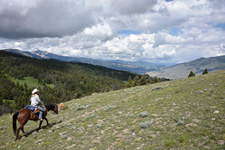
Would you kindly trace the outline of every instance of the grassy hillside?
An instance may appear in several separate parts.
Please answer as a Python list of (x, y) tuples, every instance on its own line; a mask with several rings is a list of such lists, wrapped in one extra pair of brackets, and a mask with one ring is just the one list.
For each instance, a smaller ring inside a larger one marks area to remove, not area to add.
[(31, 121), (25, 126), (25, 130), (28, 134), (27, 138), (23, 137), (18, 141), (14, 141), (15, 137), (12, 130), (12, 114), (5, 115), (0, 117), (0, 149), (80, 149), (147, 149), (192, 149), (196, 150), (203, 149), (225, 149), (224, 143), (225, 139), (225, 70), (219, 72), (211, 73), (206, 75), (160, 83), (115, 91), (106, 93), (96, 94), (79, 99), (75, 99), (65, 103), (65, 108), (56, 115), (49, 113), (47, 117), (51, 125), (50, 127), (46, 127), (46, 123), (44, 121), (42, 129), (38, 131), (38, 123)]

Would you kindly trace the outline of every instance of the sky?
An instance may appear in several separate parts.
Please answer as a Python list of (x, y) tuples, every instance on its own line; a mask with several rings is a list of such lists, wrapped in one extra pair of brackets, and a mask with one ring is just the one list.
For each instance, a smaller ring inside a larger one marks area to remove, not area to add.
[(225, 0), (128, 0), (0, 0), (0, 49), (19, 49), (25, 51), (31, 51), (40, 50), (65, 56), (81, 57), (107, 60), (142, 61), (161, 63), (180, 63), (190, 61), (202, 57), (211, 57), (225, 55)]

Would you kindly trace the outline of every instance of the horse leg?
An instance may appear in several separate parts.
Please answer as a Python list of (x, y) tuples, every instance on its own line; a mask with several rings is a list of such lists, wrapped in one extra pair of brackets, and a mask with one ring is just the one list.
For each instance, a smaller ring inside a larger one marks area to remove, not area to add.
[(45, 119), (47, 123), (47, 126), (49, 126), (48, 119), (46, 117)]
[[(49, 126), (48, 119), (46, 118), (42, 118), (46, 120), (47, 124), (47, 126)], [(40, 129), (43, 121), (40, 121), (39, 128)]]
[(27, 137), (27, 136), (24, 130), (24, 127), (27, 122), (26, 121), (21, 129), (25, 137)]
[(40, 121), (39, 128), (40, 129), (43, 121)]
[(16, 141), (19, 137), (19, 133), (22, 128), (23, 128), (23, 124), (20, 124), (20, 126), (17, 130), (16, 139), (15, 139)]

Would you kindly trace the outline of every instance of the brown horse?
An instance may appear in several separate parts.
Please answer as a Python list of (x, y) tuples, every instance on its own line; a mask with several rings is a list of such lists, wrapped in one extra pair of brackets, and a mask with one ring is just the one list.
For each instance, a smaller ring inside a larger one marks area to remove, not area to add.
[[(24, 125), (29, 121), (27, 120), (32, 120), (37, 121), (38, 119), (38, 114), (36, 114), (32, 113), (30, 109), (26, 108), (21, 109), (19, 112), (14, 113), (13, 118), (13, 129), (15, 136), (16, 134), (16, 139), (15, 139), (16, 141), (19, 137), (19, 133), (21, 129), (22, 131), (25, 137), (26, 136), (27, 136), (25, 132), (24, 131)], [(47, 116), (47, 112), (51, 110), (55, 112), (57, 115), (58, 113), (58, 108), (57, 104), (48, 104), (50, 105), (45, 105), (45, 106), (47, 110), (43, 112), (42, 118), (46, 120), (47, 124), (48, 125), (49, 125), (48, 120), (46, 117)], [(17, 129), (16, 121), (17, 119), (20, 124), (19, 128)], [(41, 126), (41, 125), (43, 121), (40, 121), (39, 128), (40, 130)]]

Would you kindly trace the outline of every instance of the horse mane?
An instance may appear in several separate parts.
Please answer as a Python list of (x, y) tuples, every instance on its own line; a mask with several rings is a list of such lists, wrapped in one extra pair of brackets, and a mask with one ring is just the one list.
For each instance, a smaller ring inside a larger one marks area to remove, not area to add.
[(50, 107), (54, 106), (55, 108), (55, 104), (51, 104), (53, 103), (49, 104), (46, 104), (45, 107)]
[(45, 106), (48, 111), (50, 110), (53, 110), (55, 108), (55, 104), (49, 104), (45, 105)]

